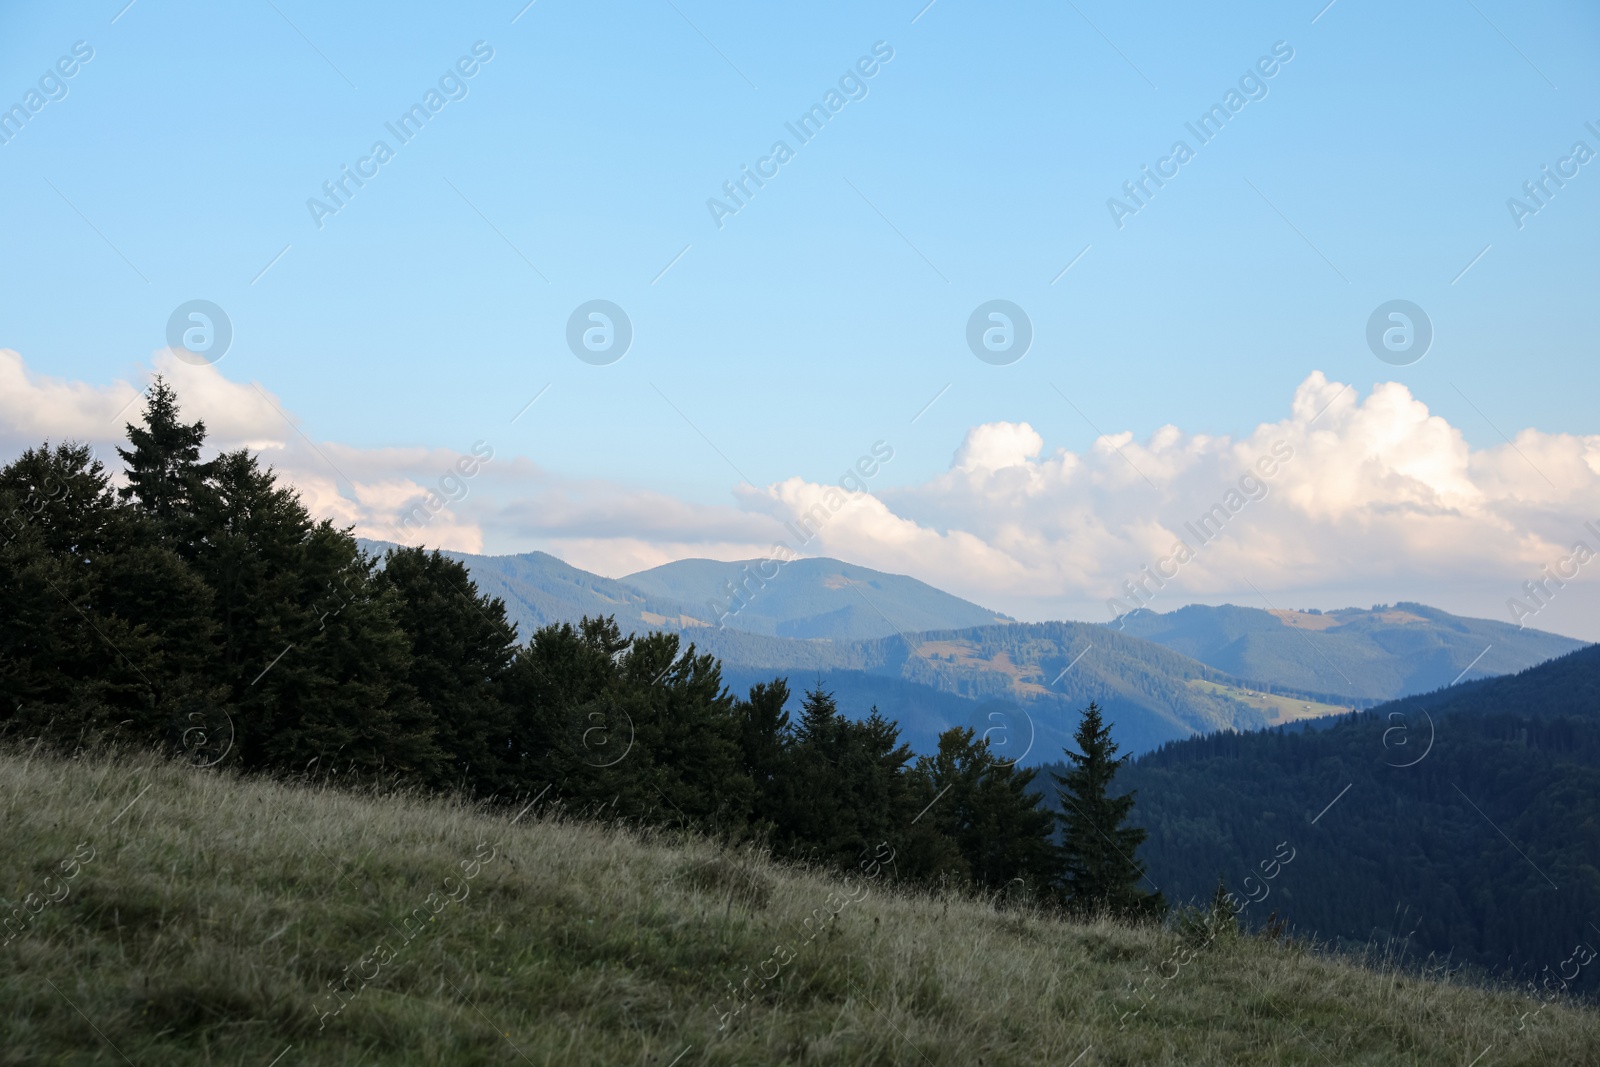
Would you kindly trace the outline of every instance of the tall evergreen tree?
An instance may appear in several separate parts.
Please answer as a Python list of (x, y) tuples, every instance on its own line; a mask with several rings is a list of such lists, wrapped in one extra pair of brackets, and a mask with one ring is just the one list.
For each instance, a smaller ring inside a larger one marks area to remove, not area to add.
[(117, 509), (105, 470), (84, 445), (47, 445), (27, 451), (0, 471), (0, 696), (5, 704), (0, 714), (20, 728), (71, 743), (90, 743), (118, 733), (117, 724), (147, 709), (153, 689), (146, 667), (154, 640), (131, 621), (110, 615), (100, 607), (106, 564), (116, 544)]
[[(410, 641), (410, 665), (407, 681), (428, 708), (443, 759), (439, 785), (462, 787), (485, 794), (515, 790), (516, 783), (508, 774), (511, 714), (503, 698), (503, 681), (516, 652), (516, 628), (507, 622), (502, 600), (480, 596), (463, 563), (421, 548), (398, 548), (387, 553), (379, 582), (397, 593), (397, 622)], [(337, 588), (317, 614), (342, 608)]]
[(908, 768), (916, 756), (910, 747), (901, 741), (898, 723), (885, 719), (874, 705), (864, 720), (847, 722), (842, 774), (845, 800), (854, 817), (855, 839), (849, 843), (855, 854), (871, 851), (881, 844), (897, 847), (896, 842), (904, 841), (911, 824), (920, 808), (909, 782)]
[(1065, 775), (1051, 774), (1057, 786), (1063, 832), (1062, 850), (1067, 888), (1072, 905), (1084, 911), (1103, 909), (1133, 917), (1163, 914), (1167, 906), (1161, 893), (1148, 894), (1139, 886), (1146, 872), (1134, 856), (1147, 835), (1144, 829), (1125, 825), (1135, 801), (1134, 793), (1114, 797), (1110, 792), (1114, 776), (1128, 756), (1117, 757), (1118, 745), (1111, 739), (1111, 726), (1103, 721), (1099, 707), (1093, 701), (1083, 710), (1074, 739), (1080, 751), (1064, 750), (1073, 765)]
[[(630, 648), (617, 662), (618, 678), (613, 706), (629, 709), (636, 751), (608, 769), (614, 774), (634, 774), (642, 763), (655, 766), (660, 780), (659, 795), (650, 799), (650, 806), (661, 809), (666, 821), (686, 820), (722, 834), (738, 834), (747, 824), (753, 792), (749, 778), (742, 771), (735, 701), (722, 684), (721, 666), (713, 656), (698, 653), (692, 644), (685, 650), (678, 635), (661, 632), (630, 638)], [(615, 749), (628, 722), (618, 721), (607, 725), (611, 753), (600, 758), (607, 761), (621, 756)]]
[(826, 863), (844, 862), (860, 848), (857, 829), (846, 805), (846, 753), (849, 742), (849, 724), (839, 710), (834, 696), (822, 689), (820, 683), (805, 692), (785, 762), (786, 785), (778, 818), (777, 848), (793, 856)]
[(789, 783), (786, 771), (786, 761), (792, 738), (789, 714), (785, 709), (790, 693), (786, 679), (776, 678), (772, 683), (758, 683), (751, 688), (747, 697), (736, 702), (735, 709), (743, 769), (752, 786), (752, 821), (760, 833), (772, 833), (780, 819)]
[(180, 421), (176, 394), (159, 375), (146, 395), (143, 425), (126, 424), (125, 429), (132, 448), (117, 450), (125, 465), (127, 484), (118, 490), (120, 500), (135, 500), (140, 507), (162, 523), (172, 522), (191, 506), (197, 483), (206, 471), (198, 458), (207, 431), (202, 421), (186, 424)]

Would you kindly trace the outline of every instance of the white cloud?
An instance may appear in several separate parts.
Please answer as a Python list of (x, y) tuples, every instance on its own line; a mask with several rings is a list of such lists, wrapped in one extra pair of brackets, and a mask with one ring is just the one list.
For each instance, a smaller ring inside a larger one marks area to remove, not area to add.
[(1043, 447), (1043, 438), (1026, 423), (998, 422), (979, 426), (970, 432), (955, 456), (954, 467), (964, 471), (993, 471), (1009, 467), (1026, 465)]
[[(358, 535), (397, 541), (406, 534), (394, 526), (408, 507), (422, 500), (460, 456), (452, 451), (426, 448), (365, 450), (325, 443), (313, 444), (298, 431), (279, 399), (255, 383), (243, 384), (226, 379), (214, 366), (192, 366), (161, 350), (153, 359), (153, 371), (163, 375), (178, 395), (182, 418), (206, 423), (208, 453), (247, 447), (296, 487), (314, 516), (353, 526)], [(18, 352), (0, 349), (0, 445), (7, 457), (47, 439), (56, 442), (73, 439), (94, 445), (96, 455), (115, 473), (122, 467), (113, 447), (125, 443), (124, 425), (138, 420), (143, 409), (142, 391), (149, 383), (116, 382), (103, 387), (31, 375)], [(479, 525), (444, 508), (433, 514), (419, 536), (428, 543), (468, 551), (481, 550), (483, 539)]]
[[(1252, 586), (1269, 597), (1379, 588), (1379, 599), (1415, 598), (1508, 620), (1505, 600), (1583, 537), (1600, 549), (1582, 523), (1600, 519), (1600, 435), (1582, 437), (1523, 430), (1510, 445), (1473, 451), (1458, 430), (1394, 382), (1377, 385), (1363, 400), (1354, 389), (1313, 372), (1297, 390), (1286, 419), (1261, 425), (1243, 439), (1186, 434), (1168, 425), (1143, 442), (1126, 433), (1101, 437), (1082, 455), (1060, 449), (1045, 455), (1041, 436), (1025, 423), (992, 423), (970, 429), (945, 475), (854, 501), (824, 526), (807, 551), (907, 574), (1021, 617), (1106, 617), (1111, 596), (1133, 605), (1127, 586), (1159, 567), (1165, 585), (1145, 579), (1144, 592), (1158, 611), (1188, 602), (1232, 597), (1259, 605)], [(798, 515), (820, 500), (827, 487), (792, 479), (766, 488), (767, 499)], [(1190, 528), (1215, 507), (1223, 508), (1197, 536)], [(1174, 550), (1181, 540), (1196, 552), (1182, 564)], [(1476, 599), (1465, 605), (1459, 594), (1470, 587)]]

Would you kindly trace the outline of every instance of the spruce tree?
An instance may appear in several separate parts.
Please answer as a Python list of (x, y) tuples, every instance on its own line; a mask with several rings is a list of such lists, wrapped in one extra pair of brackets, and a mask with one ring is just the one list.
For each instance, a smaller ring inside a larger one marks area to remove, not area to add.
[(771, 825), (775, 820), (784, 781), (786, 748), (790, 740), (790, 717), (785, 707), (790, 695), (786, 679), (776, 678), (770, 683), (757, 683), (749, 689), (748, 697), (737, 702), (735, 712), (738, 725), (742, 764), (755, 789), (754, 820)]
[[(517, 786), (506, 774), (511, 732), (510, 713), (502, 697), (502, 683), (516, 650), (516, 628), (506, 621), (503, 601), (480, 595), (464, 565), (437, 552), (403, 547), (388, 552), (379, 582), (398, 593), (398, 622), (410, 641), (409, 683), (420, 699), (428, 705), (443, 759), (438, 785), (462, 787), (485, 794)], [(317, 615), (343, 610), (342, 590), (337, 587), (320, 606)]]
[(132, 500), (161, 523), (171, 523), (191, 506), (198, 479), (206, 472), (198, 457), (207, 432), (202, 421), (186, 424), (180, 421), (176, 394), (162, 377), (158, 376), (146, 396), (144, 425), (125, 424), (131, 449), (116, 449), (126, 465), (127, 484), (117, 491), (122, 501)]
[[(899, 723), (886, 719), (874, 705), (864, 720), (846, 723), (846, 746), (842, 770), (846, 800), (853, 815), (855, 840), (850, 843), (854, 855), (873, 853), (883, 844), (897, 849), (903, 844), (907, 831), (922, 806), (916, 803), (906, 770), (916, 756), (910, 746), (900, 741)], [(851, 863), (851, 856), (842, 856), (842, 862)]]
[(117, 510), (107, 474), (85, 445), (50, 445), (29, 449), (0, 471), (0, 697), (5, 703), (0, 717), (19, 727), (71, 743), (92, 743), (118, 733), (117, 724), (140, 716), (152, 699), (151, 657), (155, 638), (133, 620), (115, 617), (103, 608), (108, 562), (116, 547)]
[(821, 689), (821, 681), (805, 692), (786, 768), (788, 783), (778, 836), (778, 847), (791, 854), (830, 863), (851, 855), (857, 835), (844, 803), (845, 786), (843, 765), (848, 726), (832, 694)]
[(1062, 854), (1067, 891), (1075, 908), (1084, 911), (1105, 910), (1131, 918), (1164, 913), (1166, 905), (1161, 893), (1145, 893), (1139, 884), (1144, 878), (1144, 868), (1134, 857), (1147, 835), (1144, 829), (1125, 825), (1135, 800), (1133, 792), (1115, 797), (1110, 792), (1115, 774), (1128, 757), (1117, 757), (1118, 745), (1111, 739), (1111, 725), (1103, 721), (1098, 705), (1092, 702), (1083, 711), (1074, 739), (1080, 751), (1064, 750), (1072, 764), (1066, 775), (1051, 774), (1056, 783), (1063, 829)]
[[(631, 638), (627, 653), (618, 661), (612, 706), (630, 709), (636, 751), (606, 769), (613, 775), (637, 777), (640, 765), (651, 764), (661, 785), (648, 802), (670, 822), (686, 821), (719, 834), (740, 833), (748, 823), (754, 787), (742, 769), (735, 700), (723, 685), (720, 663), (710, 655), (698, 653), (692, 643), (684, 650), (678, 634), (658, 632)], [(618, 743), (628, 723), (620, 721), (610, 726)], [(607, 759), (618, 759), (623, 753), (614, 750)]]

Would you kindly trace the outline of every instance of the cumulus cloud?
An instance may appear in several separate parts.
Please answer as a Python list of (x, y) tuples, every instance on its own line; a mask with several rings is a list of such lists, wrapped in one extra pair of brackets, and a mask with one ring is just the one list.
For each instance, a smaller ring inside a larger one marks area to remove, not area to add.
[[(1379, 384), (1366, 396), (1317, 372), (1300, 384), (1285, 416), (1238, 439), (1187, 433), (1168, 425), (1141, 442), (1128, 433), (1103, 436), (1081, 455), (1061, 448), (1046, 454), (1041, 436), (1025, 423), (994, 423), (971, 428), (940, 477), (853, 500), (822, 528), (807, 551), (913, 576), (1023, 617), (1077, 614), (1104, 620), (1114, 597), (1125, 609), (1147, 604), (1159, 611), (1257, 589), (1265, 595), (1314, 590), (1375, 588), (1441, 603), (1462, 586), (1505, 591), (1477, 602), (1476, 613), (1506, 619), (1504, 600), (1583, 538), (1600, 548), (1582, 524), (1600, 520), (1600, 437), (1521, 431), (1512, 444), (1474, 451), (1461, 433), (1396, 382)], [(792, 479), (764, 489), (766, 500), (798, 516), (816, 504), (829, 487)]]

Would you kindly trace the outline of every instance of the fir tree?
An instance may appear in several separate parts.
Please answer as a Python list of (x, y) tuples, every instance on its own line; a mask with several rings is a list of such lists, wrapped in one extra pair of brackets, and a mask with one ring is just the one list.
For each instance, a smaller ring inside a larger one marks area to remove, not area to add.
[(1110, 795), (1113, 778), (1128, 757), (1117, 757), (1110, 724), (1104, 723), (1098, 706), (1092, 702), (1083, 711), (1074, 739), (1080, 751), (1064, 750), (1073, 765), (1065, 775), (1051, 774), (1057, 786), (1063, 832), (1062, 851), (1067, 889), (1073, 906), (1083, 911), (1108, 910), (1118, 915), (1138, 916), (1164, 913), (1166, 905), (1161, 893), (1146, 894), (1139, 885), (1146, 873), (1134, 855), (1147, 836), (1144, 829), (1125, 825), (1134, 804), (1134, 794)]
[(950, 872), (964, 874), (974, 886), (993, 890), (1012, 889), (1019, 885), (1032, 892), (1047, 892), (1058, 880), (1058, 858), (1051, 842), (1053, 818), (1042, 806), (1043, 796), (1030, 788), (1038, 771), (1020, 769), (994, 755), (986, 738), (979, 738), (971, 727), (953, 727), (939, 735), (937, 753), (918, 760), (917, 773), (925, 778), (935, 800), (924, 818), (938, 828), (960, 856), (960, 864)]
[(312, 519), (294, 489), (279, 486), (273, 472), (244, 450), (219, 455), (195, 493), (193, 566), (214, 592), (214, 614), (218, 629), (216, 679), (231, 688), (241, 758), (247, 767), (311, 768), (330, 774), (335, 767), (362, 775), (397, 773), (433, 782), (441, 763), (430, 712), (410, 684), (410, 639), (398, 620), (402, 604), (398, 591), (376, 579), (375, 562), (360, 550), (349, 532)]
[(187, 425), (180, 421), (176, 394), (159, 375), (147, 394), (143, 427), (127, 423), (125, 427), (131, 449), (116, 449), (126, 465), (127, 484), (118, 490), (119, 499), (132, 500), (161, 523), (171, 523), (190, 507), (198, 479), (206, 473), (198, 458), (207, 432), (202, 420)]
[[(397, 622), (410, 640), (409, 684), (429, 709), (444, 762), (439, 785), (462, 787), (485, 794), (516, 787), (506, 767), (510, 747), (511, 715), (503, 699), (502, 683), (516, 652), (516, 630), (506, 621), (503, 601), (480, 596), (464, 565), (435, 551), (431, 554), (420, 548), (398, 548), (387, 553), (380, 582), (398, 594)], [(317, 614), (342, 608), (337, 585)]]
[(751, 688), (747, 698), (737, 702), (735, 710), (738, 725), (742, 765), (754, 789), (754, 820), (770, 828), (774, 825), (783, 801), (783, 788), (786, 784), (785, 767), (787, 748), (791, 740), (790, 717), (785, 707), (791, 693), (785, 679), (777, 678), (770, 683), (758, 683)]

